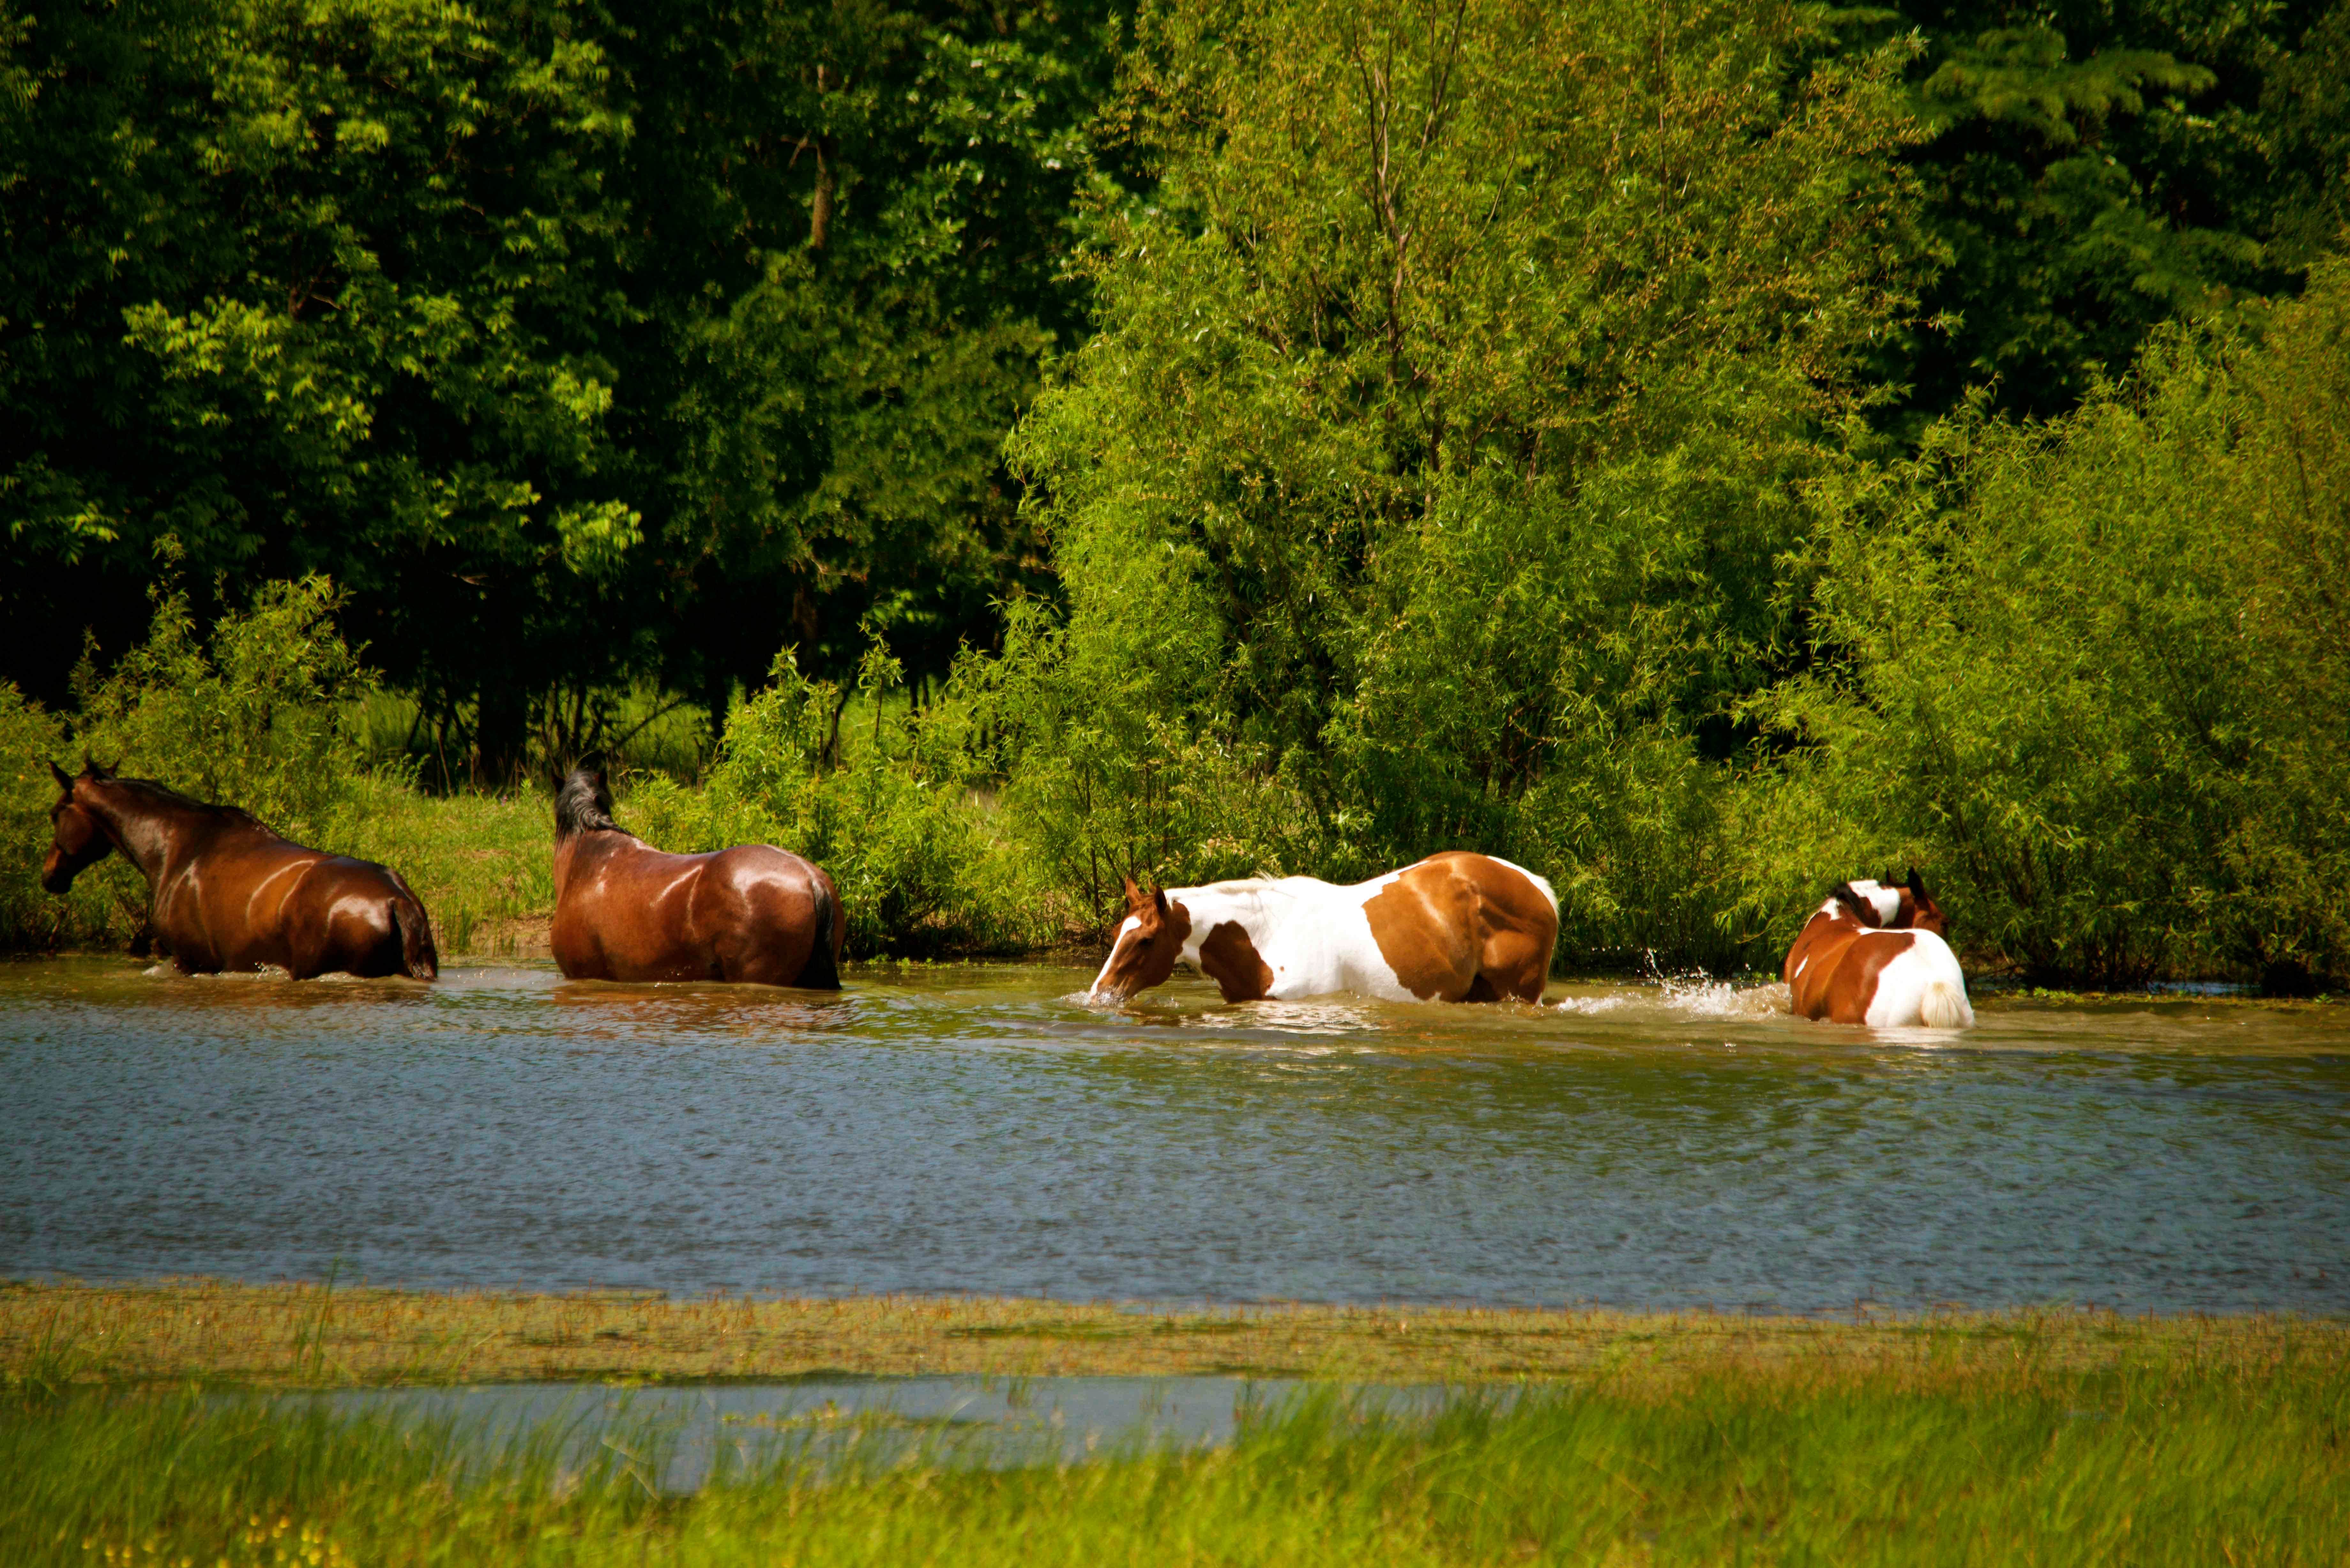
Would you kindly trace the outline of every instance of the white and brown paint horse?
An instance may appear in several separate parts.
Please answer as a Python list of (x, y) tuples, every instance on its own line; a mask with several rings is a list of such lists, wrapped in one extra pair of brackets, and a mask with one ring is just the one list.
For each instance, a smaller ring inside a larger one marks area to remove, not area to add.
[(1839, 885), (1812, 916), (1788, 954), (1783, 970), (1796, 1016), (1880, 1027), (1922, 1026), (1945, 1029), (1970, 1027), (1975, 1022), (1960, 966), (1946, 940), (1947, 921), (1913, 867), (1905, 885), (1863, 879)]
[(1505, 861), (1466, 852), (1447, 852), (1362, 883), (1342, 887), (1307, 877), (1256, 878), (1145, 893), (1126, 880), (1128, 909), (1090, 995), (1118, 1002), (1166, 980), (1179, 961), (1191, 964), (1217, 983), (1225, 1001), (1290, 1000), (1347, 992), (1396, 1001), (1492, 1002), (1510, 999), (1540, 1002), (1556, 940), (1558, 920), (1556, 897), (1544, 879)]

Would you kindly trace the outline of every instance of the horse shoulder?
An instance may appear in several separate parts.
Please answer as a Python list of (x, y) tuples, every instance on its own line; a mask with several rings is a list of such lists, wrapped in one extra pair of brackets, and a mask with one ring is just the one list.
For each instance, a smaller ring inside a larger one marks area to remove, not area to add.
[(1200, 969), (1218, 985), (1223, 1000), (1228, 1002), (1259, 1000), (1274, 994), (1277, 980), (1276, 972), (1244, 924), (1237, 919), (1227, 919), (1211, 925), (1200, 943)]

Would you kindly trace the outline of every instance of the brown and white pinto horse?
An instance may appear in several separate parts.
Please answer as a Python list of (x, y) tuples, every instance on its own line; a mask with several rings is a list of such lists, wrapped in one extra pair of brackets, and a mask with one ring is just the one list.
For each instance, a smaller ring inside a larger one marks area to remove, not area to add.
[(1947, 921), (1913, 867), (1905, 885), (1861, 880), (1839, 885), (1807, 922), (1783, 965), (1794, 1011), (1799, 1017), (1881, 1027), (1920, 1025), (1946, 1030), (1971, 1026), (1974, 1019), (1960, 967), (1946, 939)]
[(78, 777), (49, 764), (62, 793), (50, 813), (54, 837), (41, 876), (46, 890), (63, 895), (81, 870), (118, 849), (140, 871), (151, 889), (150, 922), (159, 943), (183, 972), (244, 971), (276, 965), (298, 980), (335, 971), (364, 977), (403, 975), (428, 981), (437, 977), (437, 955), (425, 910), (400, 877), (379, 864), (313, 849), (287, 841), (241, 809), (201, 803), (151, 781), (123, 779), (87, 760)]
[(1128, 878), (1124, 885), (1129, 909), (1090, 995), (1118, 1002), (1167, 979), (1179, 961), (1191, 964), (1216, 982), (1225, 1002), (1297, 999), (1347, 991), (1395, 1001), (1492, 1002), (1513, 998), (1540, 1002), (1559, 926), (1555, 896), (1544, 879), (1511, 863), (1472, 853), (1448, 851), (1366, 882), (1344, 888), (1307, 877), (1247, 879), (1144, 893)]
[(610, 815), (612, 800), (601, 771), (579, 767), (568, 775), (556, 795), (554, 870), (557, 898), (551, 929), (554, 956), (567, 978), (641, 981), (718, 981), (837, 990), (846, 920), (830, 877), (800, 856), (767, 846), (748, 846), (697, 855), (666, 855), (617, 826)]

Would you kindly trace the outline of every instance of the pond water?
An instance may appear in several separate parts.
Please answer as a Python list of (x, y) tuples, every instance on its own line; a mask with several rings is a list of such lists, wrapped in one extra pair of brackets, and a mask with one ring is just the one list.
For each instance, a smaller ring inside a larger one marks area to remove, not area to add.
[(1780, 987), (1554, 986), (1554, 1008), (1449, 1008), (1349, 1002), (1227, 1006), (1187, 977), (1116, 1012), (1081, 1003), (1087, 971), (1009, 966), (855, 970), (843, 994), (564, 983), (549, 968), (452, 969), (441, 983), (191, 980), (92, 959), (0, 965), (0, 1275), (361, 1279), (387, 1285), (795, 1293), (961, 1292), (1226, 1302), (1279, 1299), (1828, 1310), (2069, 1303), (2137, 1310), (2350, 1310), (2350, 1009), (2198, 997), (2067, 1004), (1980, 998), (1981, 1027), (1960, 1036), (1846, 1029), (1791, 1020)]
[[(582, 1383), (350, 1389), (268, 1396), (268, 1403), (286, 1410), (321, 1409), (333, 1416), (448, 1433), (476, 1450), (492, 1453), (550, 1442), (565, 1469), (622, 1464), (660, 1490), (691, 1492), (724, 1463), (739, 1473), (780, 1460), (874, 1470), (911, 1461), (996, 1468), (1075, 1462), (1120, 1452), (1176, 1450), (1228, 1446), (1246, 1421), (1276, 1414), (1301, 1397), (1305, 1385), (1295, 1380), (1207, 1376), (882, 1377), (851, 1379), (819, 1376), (783, 1383), (625, 1387)], [(1365, 1386), (1348, 1389), (1350, 1405), (1405, 1417), (1434, 1413), (1451, 1391), (1439, 1387)], [(1497, 1407), (1509, 1403), (1506, 1391), (1486, 1396)], [(226, 1393), (222, 1404), (253, 1397)]]

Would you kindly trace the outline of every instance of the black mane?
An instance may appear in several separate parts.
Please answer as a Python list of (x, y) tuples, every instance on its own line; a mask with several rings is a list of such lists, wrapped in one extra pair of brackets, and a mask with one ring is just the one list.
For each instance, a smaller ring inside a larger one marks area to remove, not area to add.
[(587, 831), (622, 831), (610, 815), (612, 801), (604, 774), (599, 770), (578, 766), (569, 773), (556, 794), (555, 812), (557, 836), (564, 839)]

